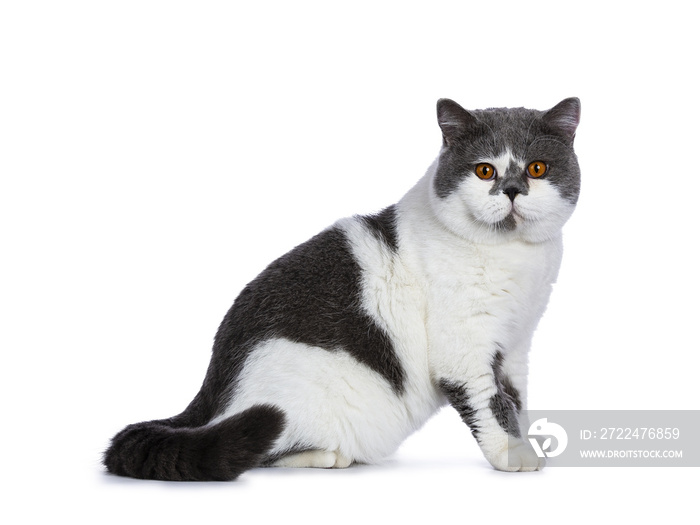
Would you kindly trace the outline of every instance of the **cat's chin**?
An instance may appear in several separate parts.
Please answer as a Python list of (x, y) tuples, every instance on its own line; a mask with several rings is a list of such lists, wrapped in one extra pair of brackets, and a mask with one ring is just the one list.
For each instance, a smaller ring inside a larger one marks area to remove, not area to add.
[(518, 240), (521, 236), (519, 221), (512, 215), (508, 215), (501, 220), (495, 221), (482, 221), (470, 215), (463, 223), (447, 225), (452, 233), (470, 242), (481, 244), (488, 244), (492, 245), (510, 242), (514, 240)]
[(503, 219), (493, 222), (480, 221), (472, 216), (458, 229), (451, 227), (452, 232), (468, 241), (476, 243), (494, 245), (517, 241), (529, 243), (542, 243), (557, 238), (561, 230), (559, 226), (554, 224), (549, 224), (545, 221), (528, 219), (515, 212), (511, 212)]
[(514, 241), (520, 241), (530, 243), (542, 243), (558, 238), (561, 234), (561, 230), (573, 211), (573, 206), (568, 206), (563, 201), (555, 208), (550, 209), (550, 213), (543, 214), (532, 210), (526, 205), (520, 205), (516, 202), (512, 207), (493, 215), (487, 220), (477, 217), (473, 214), (468, 212), (469, 220), (462, 224), (462, 236), (472, 241), (487, 244), (497, 244)]

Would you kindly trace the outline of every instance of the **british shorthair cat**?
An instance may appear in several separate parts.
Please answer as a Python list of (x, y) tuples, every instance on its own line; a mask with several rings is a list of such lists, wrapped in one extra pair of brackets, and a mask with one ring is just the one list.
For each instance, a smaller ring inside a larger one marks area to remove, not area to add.
[(355, 462), (373, 463), (390, 454), (447, 402), (453, 406), (470, 428), (487, 460), (498, 470), (536, 470), (544, 466), (523, 436), (529, 349), (533, 333), (545, 309), (562, 257), (562, 227), (572, 214), (579, 195), (580, 173), (573, 145), (580, 114), (580, 100), (569, 97), (547, 111), (523, 109), (466, 110), (448, 98), (437, 101), (437, 116), (443, 139), (440, 154), (417, 184), (398, 202), (373, 215), (344, 218), (276, 260), (243, 289), (224, 318), (215, 337), (212, 358), (201, 389), (183, 413), (168, 419), (132, 424), (117, 434), (103, 458), (108, 471), (119, 475), (162, 480), (229, 480), (256, 466), (344, 468)]

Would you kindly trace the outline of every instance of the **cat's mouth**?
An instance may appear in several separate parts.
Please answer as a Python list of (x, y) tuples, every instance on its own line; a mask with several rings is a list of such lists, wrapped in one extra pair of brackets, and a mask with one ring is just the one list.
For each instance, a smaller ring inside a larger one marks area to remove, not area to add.
[(510, 215), (512, 215), (522, 222), (541, 221), (543, 217), (541, 213), (533, 213), (533, 210), (528, 208), (528, 206), (516, 205), (516, 203), (513, 203), (511, 209)]
[(498, 231), (507, 232), (513, 231), (524, 224), (538, 219), (528, 213), (527, 209), (523, 210), (522, 207), (516, 205), (516, 203), (511, 203), (509, 209), (504, 209), (501, 217), (499, 218), (494, 217), (495, 220), (490, 221), (493, 228), (494, 228)]
[(469, 212), (469, 215), (477, 222), (482, 224), (492, 231), (503, 232), (511, 232), (526, 225), (526, 223), (536, 222), (540, 220), (539, 215), (534, 217), (527, 205), (523, 206), (516, 198), (514, 202), (493, 202), (481, 209), (479, 213)]
[(516, 229), (518, 224), (518, 220), (516, 218), (517, 215), (514, 210), (510, 210), (512, 211), (504, 218), (500, 220), (493, 224), (493, 227), (498, 231), (505, 232), (512, 231)]
[(511, 216), (518, 219), (523, 220), (527, 220), (527, 218), (519, 212), (519, 210), (515, 208), (515, 207), (514, 203), (509, 214), (509, 218)]

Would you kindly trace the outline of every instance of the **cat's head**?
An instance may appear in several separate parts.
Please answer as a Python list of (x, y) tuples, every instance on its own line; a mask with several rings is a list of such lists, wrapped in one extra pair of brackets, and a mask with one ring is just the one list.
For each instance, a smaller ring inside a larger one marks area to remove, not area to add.
[(504, 108), (468, 111), (452, 100), (440, 99), (437, 105), (438, 121), (443, 134), (443, 145), (435, 167), (431, 190), (431, 199), (436, 215), (453, 232), (472, 241), (495, 243), (516, 239), (531, 242), (539, 242), (555, 237), (572, 213), (579, 195), (580, 173), (573, 143), (580, 116), (580, 101), (576, 98), (567, 98), (548, 111)]

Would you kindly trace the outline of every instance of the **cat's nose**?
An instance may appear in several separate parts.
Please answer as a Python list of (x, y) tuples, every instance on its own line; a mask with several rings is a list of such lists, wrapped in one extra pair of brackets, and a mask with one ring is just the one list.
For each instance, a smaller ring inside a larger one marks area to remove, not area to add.
[(515, 187), (508, 187), (503, 190), (504, 194), (508, 195), (509, 198), (511, 202), (514, 202), (515, 197), (520, 193), (519, 189)]

